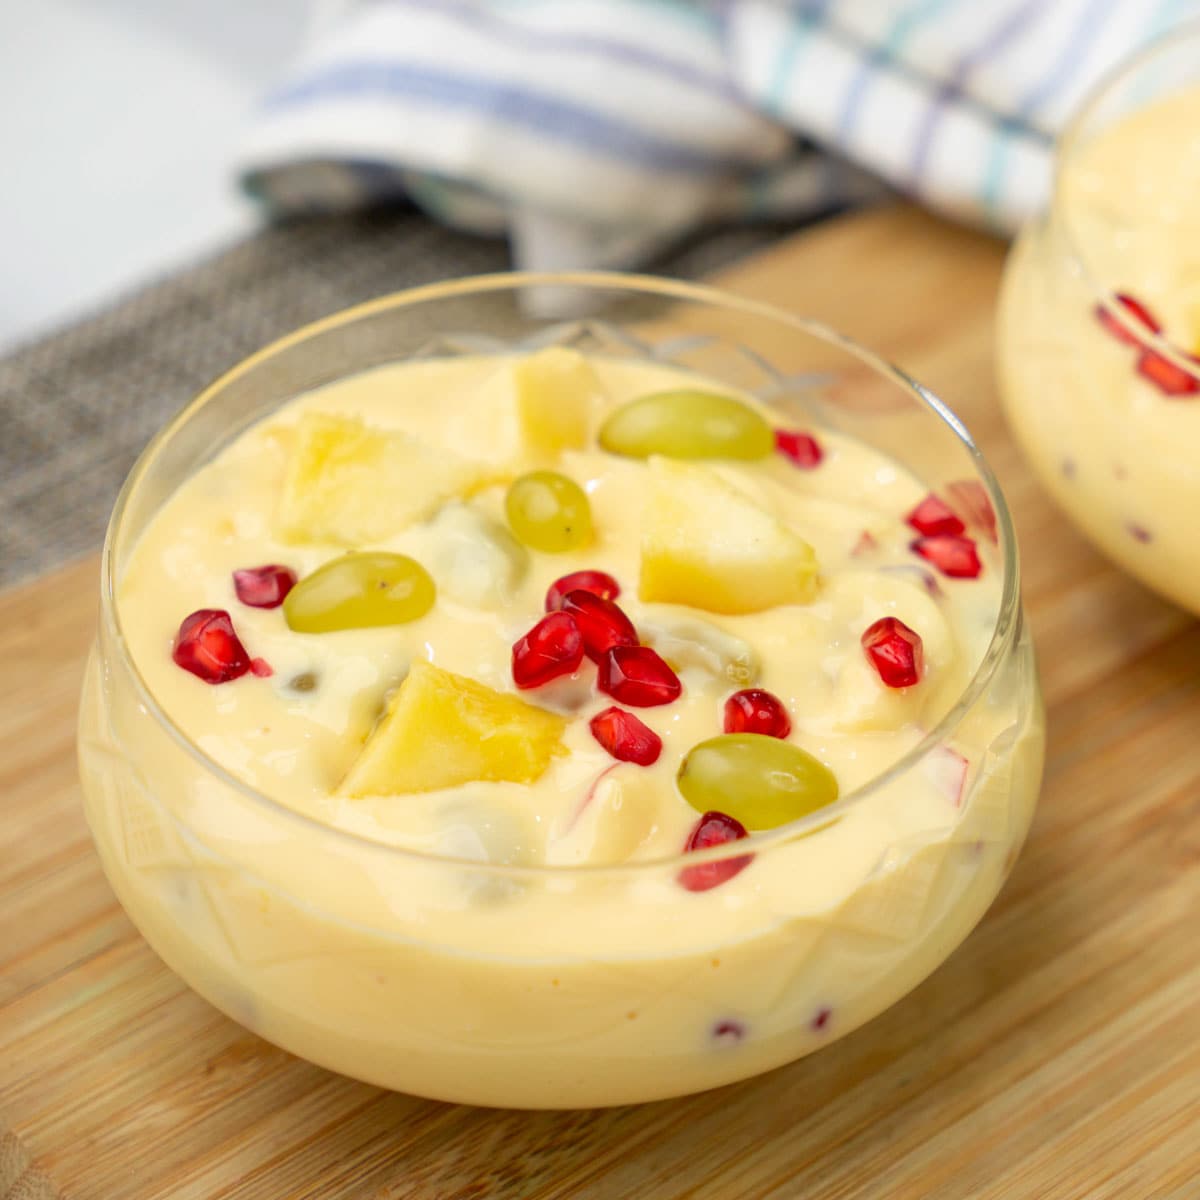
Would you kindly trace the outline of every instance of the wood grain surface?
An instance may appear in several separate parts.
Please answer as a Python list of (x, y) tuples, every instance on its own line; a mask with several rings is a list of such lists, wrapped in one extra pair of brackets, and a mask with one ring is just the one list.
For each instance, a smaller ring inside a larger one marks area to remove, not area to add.
[(1119, 576), (1064, 523), (1026, 472), (1002, 424), (992, 383), (992, 312), (1003, 247), (906, 209), (885, 209), (822, 226), (724, 274), (727, 288), (826, 319), (904, 366), (958, 407), (997, 469), (1014, 509), (1024, 558), (1026, 602), (1040, 654), (1051, 724), (1046, 786), (1030, 840), (1009, 883), (981, 927), (928, 982), (874, 1023), (814, 1056), (765, 1077), (686, 1100), (606, 1111), (536, 1114), (459, 1108), (381, 1092), (311, 1067), (248, 1034), (185, 989), (155, 958), (116, 905), (92, 852), (77, 793), (73, 747), (76, 694), (95, 615), (97, 563), (89, 559), (0, 598), (0, 1199), (205, 1200), (219, 1198), (580, 1198), (814, 1200), (1184, 1200), (1200, 1199), (1200, 625)]

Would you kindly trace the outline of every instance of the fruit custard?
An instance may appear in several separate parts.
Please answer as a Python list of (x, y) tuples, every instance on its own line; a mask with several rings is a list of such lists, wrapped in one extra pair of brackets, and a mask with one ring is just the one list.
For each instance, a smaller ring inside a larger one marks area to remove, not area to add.
[[(1200, 70), (1200, 31), (1167, 41), (1113, 80), (1079, 119), (1076, 132), (1064, 143), (1053, 211), (1022, 234), (1007, 266), (999, 325), (1000, 380), (1008, 419), (1036, 474), (1078, 527), (1111, 559), (1160, 593), (1200, 615), (1200, 556), (1196, 551), (1193, 514), (1200, 512), (1200, 182)], [(1151, 76), (1178, 80), (1167, 57), (1188, 51), (1193, 86), (1108, 122), (1107, 109), (1131, 89), (1156, 91)]]
[[(108, 874), (127, 909), (167, 963), (250, 1029), (314, 1061), (379, 1084), (437, 1098), (519, 1106), (607, 1105), (693, 1091), (768, 1069), (856, 1027), (920, 981), (970, 929), (997, 891), (1028, 826), (1040, 771), (1041, 719), (1022, 668), (996, 684), (965, 726), (901, 774), (887, 775), (954, 706), (983, 662), (997, 624), (1002, 578), (994, 513), (979, 482), (937, 496), (880, 452), (834, 432), (780, 427), (771, 409), (674, 368), (553, 348), (530, 355), (413, 362), (375, 369), (305, 394), (240, 434), (160, 505), (117, 582), (116, 607), (134, 667), (178, 734), (155, 744), (141, 732), (145, 706), (110, 694), (84, 705), (82, 755), (89, 814)], [(185, 742), (215, 764), (208, 780), (180, 755)], [(138, 767), (133, 784), (111, 769), (118, 757)], [(275, 803), (248, 807), (235, 788)], [(883, 776), (868, 798), (843, 799)]]

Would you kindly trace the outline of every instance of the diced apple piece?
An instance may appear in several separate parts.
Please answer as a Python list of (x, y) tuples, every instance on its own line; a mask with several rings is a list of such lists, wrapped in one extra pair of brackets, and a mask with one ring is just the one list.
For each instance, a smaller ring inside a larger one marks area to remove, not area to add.
[(477, 781), (533, 782), (541, 776), (553, 758), (566, 753), (561, 738), (567, 719), (417, 659), (338, 789), (347, 797), (406, 794), (435, 791)]
[(961, 807), (969, 768), (969, 760), (949, 745), (943, 745), (930, 752), (923, 762), (923, 770), (939, 792), (943, 794), (954, 807)]
[(615, 764), (603, 772), (590, 786), (581, 803), (562, 828), (554, 831), (546, 847), (546, 859), (550, 865), (611, 864), (629, 860), (654, 833), (662, 816), (663, 789), (659, 780), (639, 768)]
[(354, 547), (378, 543), (433, 512), (448, 499), (470, 494), (490, 480), (490, 468), (427, 445), (403, 432), (370, 427), (357, 419), (309, 411), (300, 418), (290, 453), (277, 516), (278, 531), (285, 540), (301, 543), (331, 543)]
[(780, 605), (808, 603), (816, 596), (818, 562), (810, 544), (707, 467), (662, 458), (650, 459), (652, 483), (642, 535), (639, 595), (642, 600), (677, 603), (719, 613), (753, 613)]
[(423, 559), (438, 582), (439, 592), (460, 603), (477, 608), (497, 609), (510, 602), (528, 571), (529, 553), (502, 524), (469, 504), (453, 503), (442, 508), (429, 523), (430, 545)]
[(520, 432), (525, 449), (534, 456), (556, 458), (565, 449), (582, 449), (588, 444), (596, 401), (602, 395), (602, 388), (596, 372), (583, 355), (566, 347), (550, 347), (518, 361), (513, 369), (516, 404)]

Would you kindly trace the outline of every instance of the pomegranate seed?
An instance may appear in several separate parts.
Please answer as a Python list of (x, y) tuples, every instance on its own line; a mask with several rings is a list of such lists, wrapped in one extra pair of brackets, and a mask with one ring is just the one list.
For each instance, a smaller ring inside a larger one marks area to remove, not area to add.
[(646, 766), (653, 764), (659, 757), (662, 749), (661, 738), (633, 714), (613, 706), (602, 711), (591, 719), (589, 728), (599, 744), (616, 759)]
[(822, 1006), (813, 1017), (811, 1022), (811, 1026), (814, 1031), (820, 1032), (826, 1028), (832, 1015), (832, 1009), (826, 1006)]
[(968, 537), (953, 535), (937, 535), (915, 539), (910, 545), (911, 549), (938, 568), (944, 575), (954, 578), (977, 578), (983, 569), (974, 541)]
[(1169, 397), (1191, 396), (1200, 393), (1200, 360), (1188, 355), (1192, 362), (1197, 364), (1196, 370), (1190, 371), (1178, 365), (1159, 352), (1144, 349), (1137, 360), (1136, 369), (1140, 375)]
[(639, 641), (635, 628), (626, 614), (613, 602), (588, 591), (576, 589), (566, 595), (560, 609), (574, 619), (583, 638), (585, 653), (596, 662), (613, 646), (637, 646)]
[(555, 612), (544, 617), (512, 647), (512, 675), (518, 688), (526, 689), (540, 686), (560, 676), (573, 673), (582, 661), (584, 650), (583, 638), (573, 618), (565, 613)]
[[(1116, 293), (1115, 300), (1137, 323), (1143, 326), (1152, 334), (1160, 334), (1163, 327), (1145, 305), (1126, 293)], [(1142, 345), (1142, 341), (1117, 319), (1111, 309), (1102, 304), (1097, 304), (1094, 310), (1094, 315), (1110, 335), (1123, 344), (1128, 345)]]
[(736, 692), (726, 700), (724, 707), (724, 733), (756, 733), (785, 740), (791, 729), (791, 720), (781, 700), (773, 694), (763, 689), (752, 688)]
[[(735, 819), (721, 812), (711, 811), (702, 816), (690, 834), (685, 845), (685, 852), (698, 851), (744, 839), (749, 836), (744, 826)], [(678, 881), (686, 889), (693, 892), (707, 891), (733, 878), (752, 861), (752, 854), (707, 862), (684, 868), (679, 874)]]
[(712, 1028), (712, 1039), (719, 1044), (735, 1044), (743, 1039), (746, 1034), (746, 1029), (742, 1022), (732, 1019), (725, 1019), (717, 1022)]
[(556, 611), (562, 608), (565, 597), (572, 591), (586, 591), (610, 601), (614, 600), (621, 594), (619, 584), (610, 574), (596, 570), (582, 570), (562, 576), (550, 586), (545, 599), (545, 608), (547, 612)]
[(266, 678), (270, 677), (274, 674), (274, 670), (266, 660), (260, 657), (256, 657), (250, 661), (250, 670), (252, 674), (259, 678)]
[(224, 610), (200, 609), (187, 616), (181, 624), (174, 645), (172, 658), (175, 663), (207, 683), (215, 685), (236, 679), (251, 669), (250, 657), (234, 630), (230, 614)]
[(977, 480), (962, 480), (947, 484), (945, 489), (951, 505), (966, 518), (967, 524), (983, 532), (993, 544), (998, 543), (998, 537), (996, 515), (990, 499), (982, 483)]
[(823, 450), (815, 438), (807, 433), (778, 429), (774, 432), (776, 449), (798, 467), (805, 469), (812, 469), (819, 465), (823, 458)]
[(930, 493), (907, 515), (906, 522), (921, 534), (929, 536), (942, 534), (957, 535), (965, 532), (965, 523), (937, 495)]
[(297, 582), (297, 575), (289, 568), (276, 564), (272, 564), (260, 567), (235, 570), (232, 577), (239, 602), (252, 607), (270, 609), (280, 606), (288, 593)]
[(883, 683), (890, 688), (906, 688), (918, 684), (923, 672), (923, 643), (920, 636), (897, 618), (885, 617), (874, 622), (862, 635), (861, 642), (868, 660), (878, 673)]
[(599, 661), (598, 688), (619, 702), (635, 707), (649, 707), (671, 703), (681, 695), (682, 686), (678, 677), (666, 662), (651, 648), (642, 646), (613, 646)]

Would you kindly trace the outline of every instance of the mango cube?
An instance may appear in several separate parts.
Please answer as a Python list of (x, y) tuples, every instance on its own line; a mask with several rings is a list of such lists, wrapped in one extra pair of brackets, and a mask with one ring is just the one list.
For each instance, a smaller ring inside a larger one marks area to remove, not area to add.
[(641, 543), (640, 598), (644, 601), (670, 602), (718, 613), (735, 614), (759, 612), (779, 605), (809, 603), (817, 590), (817, 562), (812, 546), (778, 519), (706, 466), (654, 457), (649, 462), (652, 478)]
[(602, 388), (596, 371), (579, 352), (563, 347), (551, 347), (533, 354), (517, 362), (513, 369), (513, 379), (520, 436), (525, 450), (533, 456), (555, 458), (565, 449), (582, 449), (588, 444), (593, 420), (593, 410)]
[(535, 782), (554, 758), (567, 753), (561, 739), (567, 719), (482, 684), (417, 659), (338, 789), (340, 794), (351, 798), (429, 792), (477, 781)]
[(429, 446), (400, 431), (376, 429), (355, 418), (307, 411), (296, 427), (277, 513), (279, 536), (296, 543), (332, 543), (353, 547), (377, 543), (428, 516), (449, 499), (470, 494), (489, 481), (490, 468)]

